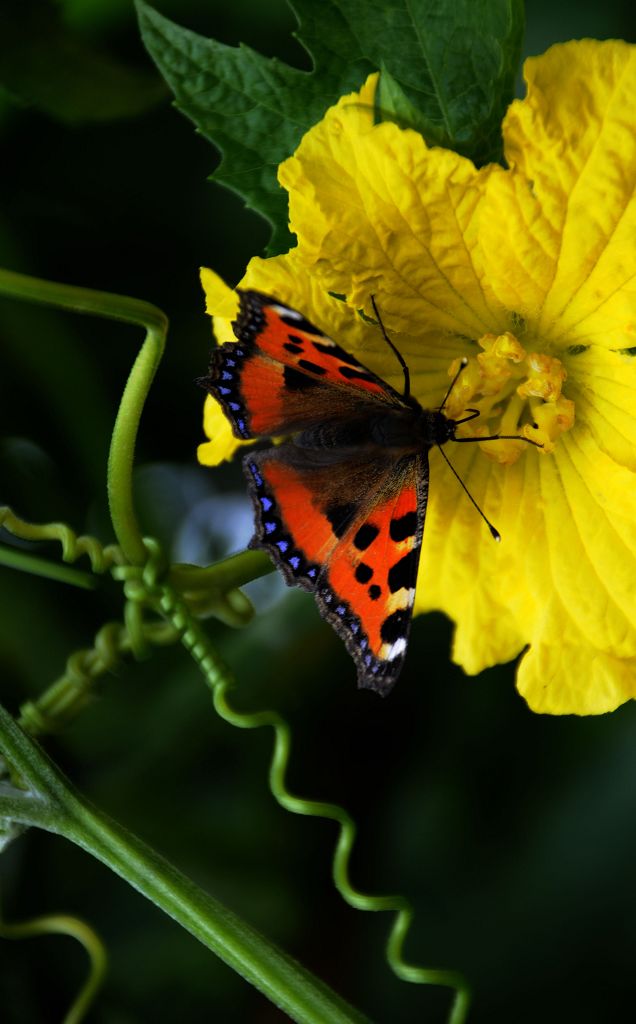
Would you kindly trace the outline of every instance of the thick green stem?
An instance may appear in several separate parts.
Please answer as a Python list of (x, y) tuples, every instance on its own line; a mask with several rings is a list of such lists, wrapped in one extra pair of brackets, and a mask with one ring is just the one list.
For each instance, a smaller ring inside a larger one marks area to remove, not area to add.
[(119, 543), (128, 561), (133, 564), (144, 564), (145, 554), (142, 537), (134, 511), (132, 492), (132, 472), (137, 432), (142, 410), (150, 387), (164, 350), (168, 324), (165, 314), (151, 304), (129, 297), (42, 280), (0, 268), (0, 293), (18, 299), (46, 304), (71, 311), (96, 315), (141, 326), (146, 329), (146, 338), (134, 364), (122, 397), (112, 436), (108, 467), (108, 494), (113, 526)]
[(320, 981), (211, 896), (204, 892), (141, 840), (85, 802), (51, 764), (36, 744), (23, 734), (9, 714), (0, 706), (0, 748), (22, 783), (28, 787), (28, 794), (8, 785), (0, 786), (0, 819), (41, 827), (69, 839), (103, 862), (174, 919), (296, 1021), (306, 1024), (363, 1024), (365, 1019)]
[(177, 564), (171, 566), (169, 573), (170, 582), (180, 591), (215, 589), (221, 592), (240, 587), (275, 570), (274, 566), (266, 553), (259, 550), (245, 550), (206, 567)]
[[(137, 432), (144, 404), (163, 353), (168, 321), (160, 311), (155, 311), (163, 320), (162, 325), (152, 326), (147, 320), (143, 325), (147, 327), (146, 338), (130, 373), (120, 404), (112, 436), (108, 462), (108, 494), (111, 517), (117, 539), (130, 564), (143, 564), (147, 556), (134, 510), (132, 487), (132, 476)], [(142, 323), (141, 319), (134, 319), (131, 315), (131, 322)]]

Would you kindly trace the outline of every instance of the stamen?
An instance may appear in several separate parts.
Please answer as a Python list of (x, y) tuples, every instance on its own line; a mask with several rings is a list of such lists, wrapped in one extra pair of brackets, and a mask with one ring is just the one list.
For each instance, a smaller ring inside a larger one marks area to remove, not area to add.
[[(483, 438), (485, 442), (480, 448), (488, 458), (501, 464), (513, 464), (529, 446), (529, 440), (545, 454), (551, 453), (560, 434), (570, 429), (574, 422), (574, 404), (560, 393), (568, 374), (559, 359), (537, 351), (527, 352), (510, 331), (500, 335), (486, 334), (477, 342), (483, 351), (470, 358), (467, 366), (447, 397), (446, 415), (465, 424), (457, 440)], [(481, 416), (472, 423), (466, 413), (469, 407), (477, 408)], [(455, 360), (449, 369), (449, 376), (457, 375), (461, 361)]]

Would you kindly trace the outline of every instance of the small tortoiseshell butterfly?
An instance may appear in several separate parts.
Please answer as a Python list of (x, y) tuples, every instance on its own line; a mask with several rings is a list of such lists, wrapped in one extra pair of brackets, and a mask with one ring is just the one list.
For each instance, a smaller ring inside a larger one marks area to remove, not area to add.
[(426, 410), (409, 393), (408, 368), (379, 323), (384, 335), (405, 370), (405, 395), (401, 395), (296, 311), (257, 291), (239, 291), (240, 309), (233, 326), (238, 342), (222, 344), (213, 354), (209, 375), (200, 382), (221, 404), (238, 439), (291, 436), (291, 440), (273, 448), (247, 454), (242, 460), (255, 510), (255, 534), (249, 546), (266, 549), (290, 586), (296, 584), (314, 593), (321, 615), (335, 628), (356, 663), (359, 685), (386, 695), (400, 674), (407, 646), (428, 497), (430, 448), (454, 439), (457, 425), (479, 414), (474, 409), (462, 420), (449, 419), (440, 409)]

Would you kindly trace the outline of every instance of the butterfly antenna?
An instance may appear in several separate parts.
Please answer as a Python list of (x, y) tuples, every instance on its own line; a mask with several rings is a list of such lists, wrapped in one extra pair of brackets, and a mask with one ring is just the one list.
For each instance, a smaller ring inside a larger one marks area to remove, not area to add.
[(371, 295), (371, 303), (382, 333), (385, 340), (396, 356), (402, 368), (404, 376), (404, 389), (403, 398), (407, 400), (410, 396), (410, 374), (409, 369), (403, 357), (389, 337), (383, 323), (376, 303), (374, 295)]
[[(480, 443), (484, 441), (504, 440), (509, 439), (528, 443), (538, 448), (544, 448), (543, 444), (532, 439), (517, 434), (513, 435), (504, 435), (496, 434), (490, 435), (461, 438), (453, 437), (452, 440), (458, 443)], [(456, 425), (475, 417), (471, 416), (459, 421), (455, 421)]]
[(448, 458), (442, 447), (438, 445), (440, 452), (468, 497), (488, 527), (493, 539), (498, 542), (502, 540), (499, 532), (488, 519), (473, 497)]
[[(441, 412), (444, 408), (448, 399), (456, 384), (459, 377), (468, 364), (468, 359), (464, 357), (460, 360), (460, 365), (450, 384), (443, 400), (438, 410)], [(468, 410), (470, 412), (474, 414), (475, 410)], [(469, 418), (470, 419), (474, 418), (473, 414)], [(476, 415), (479, 415), (478, 411)]]

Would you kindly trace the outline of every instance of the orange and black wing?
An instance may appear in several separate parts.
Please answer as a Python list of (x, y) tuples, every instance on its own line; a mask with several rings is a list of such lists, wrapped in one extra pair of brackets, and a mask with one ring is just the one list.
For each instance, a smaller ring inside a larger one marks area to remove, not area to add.
[(256, 530), (251, 546), (266, 549), (290, 585), (299, 585), (314, 593), (321, 615), (333, 626), (356, 663), (359, 685), (386, 694), (395, 682), (404, 661), (411, 620), (428, 493), (428, 464), (427, 451), (398, 460), (379, 460), (362, 450), (357, 457), (338, 461), (336, 454), (317, 453), (285, 445), (244, 457), (244, 466), (255, 510)]
[(240, 309), (233, 327), (238, 341), (223, 344), (214, 352), (208, 376), (200, 380), (204, 387), (219, 401), (232, 425), (235, 436), (243, 439), (288, 435), (324, 422), (343, 421), (363, 415), (366, 408), (399, 407), (405, 404), (398, 393), (297, 312), (274, 299), (254, 291), (239, 291)]

